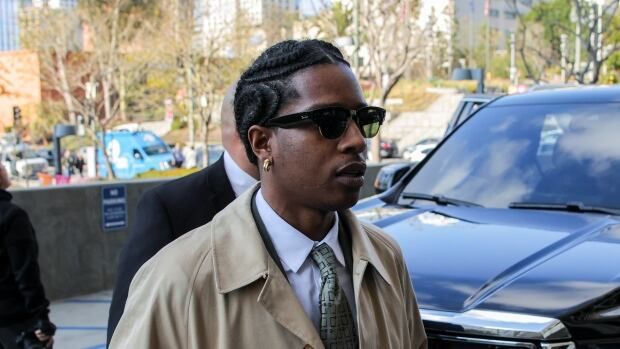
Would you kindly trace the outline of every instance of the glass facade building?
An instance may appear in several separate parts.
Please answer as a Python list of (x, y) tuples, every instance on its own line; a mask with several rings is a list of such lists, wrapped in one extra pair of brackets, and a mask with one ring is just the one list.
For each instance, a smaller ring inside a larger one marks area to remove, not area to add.
[(0, 51), (11, 51), (20, 49), (19, 40), (19, 15), (20, 0), (0, 0)]
[(20, 9), (24, 8), (48, 6), (53, 9), (67, 9), (74, 8), (77, 4), (79, 0), (0, 0), (0, 51), (12, 51), (20, 49)]

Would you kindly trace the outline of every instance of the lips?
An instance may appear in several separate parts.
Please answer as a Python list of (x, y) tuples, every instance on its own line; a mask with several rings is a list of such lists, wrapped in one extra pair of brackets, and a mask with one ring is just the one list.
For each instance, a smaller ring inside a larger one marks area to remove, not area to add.
[(358, 177), (363, 177), (365, 173), (366, 169), (366, 164), (362, 162), (354, 162), (346, 165), (338, 169), (336, 173), (337, 176)]
[(366, 168), (365, 162), (354, 162), (346, 165), (338, 169), (336, 173), (336, 180), (340, 183), (354, 192), (359, 193), (360, 188), (364, 185), (364, 175)]

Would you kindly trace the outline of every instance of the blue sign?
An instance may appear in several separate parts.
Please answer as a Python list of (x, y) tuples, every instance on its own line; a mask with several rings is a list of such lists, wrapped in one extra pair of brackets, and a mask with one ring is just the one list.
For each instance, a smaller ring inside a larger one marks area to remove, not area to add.
[(127, 227), (127, 210), (126, 187), (122, 185), (118, 185), (116, 186), (107, 186), (102, 188), (102, 226), (104, 231), (118, 229), (122, 229)]

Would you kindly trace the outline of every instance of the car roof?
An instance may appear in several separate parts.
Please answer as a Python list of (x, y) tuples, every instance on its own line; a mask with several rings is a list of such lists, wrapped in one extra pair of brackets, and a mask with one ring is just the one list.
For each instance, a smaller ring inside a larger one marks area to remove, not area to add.
[(498, 107), (520, 105), (566, 104), (585, 104), (608, 103), (620, 103), (620, 85), (614, 85), (612, 86), (582, 86), (571, 88), (567, 88), (552, 90), (544, 90), (512, 95), (501, 97), (489, 103), (486, 107)]

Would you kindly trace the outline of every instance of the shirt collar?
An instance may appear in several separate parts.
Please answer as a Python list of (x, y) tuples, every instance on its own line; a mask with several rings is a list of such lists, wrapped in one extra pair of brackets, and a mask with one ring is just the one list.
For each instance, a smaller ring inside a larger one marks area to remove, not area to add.
[(297, 273), (307, 258), (314, 247), (324, 243), (328, 245), (333, 251), (336, 258), (341, 265), (345, 267), (344, 255), (338, 239), (338, 215), (335, 215), (336, 218), (332, 226), (323, 240), (318, 242), (312, 240), (289, 224), (276, 213), (266, 201), (262, 194), (262, 190), (259, 190), (256, 196), (256, 204), (258, 212), (265, 226), (268, 227), (268, 233), (285, 270)]
[(226, 150), (224, 152), (224, 163), (225, 171), (229, 180), (236, 197), (238, 197), (244, 192), (251, 187), (257, 182), (255, 179), (240, 168)]

